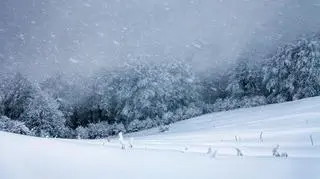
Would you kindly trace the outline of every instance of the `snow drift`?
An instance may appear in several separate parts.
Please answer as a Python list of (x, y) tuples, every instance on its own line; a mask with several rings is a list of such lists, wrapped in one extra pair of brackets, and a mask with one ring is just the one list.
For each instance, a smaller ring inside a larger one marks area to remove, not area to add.
[[(266, 178), (291, 178), (317, 178), (320, 174), (320, 114), (318, 110), (320, 106), (320, 98), (316, 97), (293, 102), (210, 114), (173, 124), (168, 131), (160, 134), (158, 128), (123, 136), (125, 145), (129, 145), (129, 138), (134, 137), (133, 149), (121, 150), (121, 146), (117, 138), (108, 140), (104, 139), (98, 140), (68, 140), (39, 138), (0, 132), (0, 179), (75, 178), (215, 178)], [(288, 153), (288, 158), (272, 156), (272, 149), (279, 145), (277, 151)], [(210, 147), (216, 152), (214, 157), (206, 153)], [(237, 149), (241, 150), (242, 156), (237, 156)]]

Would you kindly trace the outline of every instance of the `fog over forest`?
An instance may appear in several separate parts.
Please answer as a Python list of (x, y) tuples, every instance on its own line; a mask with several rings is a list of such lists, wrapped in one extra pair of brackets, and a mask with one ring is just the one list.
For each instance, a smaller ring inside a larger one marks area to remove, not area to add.
[(299, 36), (316, 31), (320, 24), (320, 2), (316, 0), (211, 0), (172, 0), (168, 1), (150, 0), (50, 0), (40, 1), (2, 0), (0, 4), (0, 58), (1, 66), (13, 71), (19, 71), (26, 74), (33, 79), (44, 79), (55, 72), (79, 72), (83, 74), (88, 74), (101, 67), (111, 68), (116, 65), (122, 65), (128, 60), (137, 59), (154, 62), (158, 61), (175, 59), (188, 60), (195, 70), (220, 69), (236, 60), (239, 56), (243, 56), (258, 60), (284, 43), (290, 42)]
[(17, 133), (43, 137), (80, 138), (104, 138), (121, 132), (126, 133), (157, 127), (162, 131), (175, 122), (214, 112), (286, 102), (320, 95), (320, 0), (173, 0), (169, 1), (151, 0), (36, 0), (30, 1), (6, 0), (0, 2), (0, 130)]
[(252, 178), (320, 178), (320, 144), (320, 0), (0, 0), (0, 179), (75, 178), (153, 178)]

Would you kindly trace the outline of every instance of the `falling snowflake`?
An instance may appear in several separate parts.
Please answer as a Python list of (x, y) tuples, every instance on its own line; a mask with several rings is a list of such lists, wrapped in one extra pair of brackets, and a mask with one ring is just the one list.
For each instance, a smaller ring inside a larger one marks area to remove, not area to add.
[(91, 4), (87, 3), (83, 4), (85, 7), (91, 7)]
[(113, 41), (114, 45), (119, 46), (120, 46), (120, 43), (117, 41), (115, 40)]
[(76, 63), (75, 64), (80, 62), (78, 60), (71, 57), (70, 59), (69, 57), (69, 61), (72, 63)]
[(97, 33), (100, 37), (104, 37), (106, 35), (102, 32), (97, 32)]

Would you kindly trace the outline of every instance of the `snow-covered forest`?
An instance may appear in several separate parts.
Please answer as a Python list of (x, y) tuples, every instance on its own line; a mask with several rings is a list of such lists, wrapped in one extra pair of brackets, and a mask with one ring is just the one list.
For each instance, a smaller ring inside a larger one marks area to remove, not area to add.
[(28, 0), (0, 0), (0, 179), (55, 179), (86, 178), (103, 179), (108, 178), (131, 179), (157, 178), (210, 179), (214, 178), (245, 179), (319, 179), (320, 169), (320, 0)]
[(1, 71), (0, 113), (2, 117), (0, 126), (2, 130), (28, 135), (71, 138), (102, 138), (122, 132), (134, 132), (144, 129), (165, 125), (182, 120), (212, 112), (290, 101), (320, 95), (320, 36), (316, 34), (292, 42), (279, 48), (273, 55), (258, 63), (254, 63), (246, 58), (239, 58), (236, 63), (227, 70), (219, 73), (215, 72), (195, 73), (192, 67), (186, 61), (173, 59), (168, 63), (149, 63), (136, 59), (116, 68), (110, 69), (101, 69), (92, 75), (84, 77), (79, 76), (67, 77), (62, 74), (56, 74), (40, 82), (31, 81), (19, 73), (11, 73), (5, 70)]

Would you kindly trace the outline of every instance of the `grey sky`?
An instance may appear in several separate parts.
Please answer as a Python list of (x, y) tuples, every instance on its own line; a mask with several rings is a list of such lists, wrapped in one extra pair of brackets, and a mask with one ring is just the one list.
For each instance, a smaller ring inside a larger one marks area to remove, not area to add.
[(243, 53), (249, 53), (258, 58), (283, 43), (294, 39), (301, 34), (319, 30), (320, 24), (320, 0), (170, 0), (166, 1), (158, 0), (44, 0), (1, 0), (0, 5), (0, 59), (1, 65), (9, 65), (13, 68), (24, 72), (35, 78), (42, 78), (56, 71), (79, 72), (86, 74), (102, 66), (109, 67), (123, 63), (128, 59), (138, 57), (144, 60), (155, 60), (177, 58), (183, 59), (188, 58), (199, 69), (218, 67), (231, 62)]

